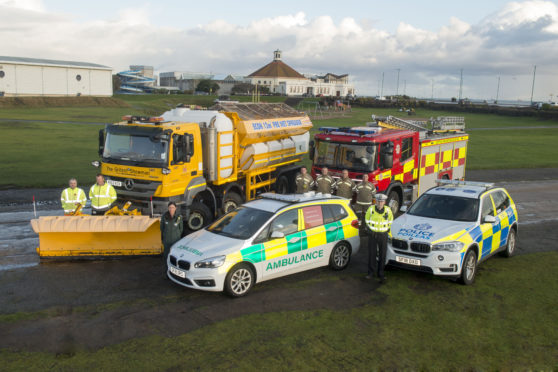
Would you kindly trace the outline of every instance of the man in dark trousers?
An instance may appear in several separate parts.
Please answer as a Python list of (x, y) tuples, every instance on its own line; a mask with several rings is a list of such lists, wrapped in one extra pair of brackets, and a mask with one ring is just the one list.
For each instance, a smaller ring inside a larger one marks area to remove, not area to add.
[[(376, 194), (376, 204), (369, 207), (365, 217), (365, 223), (368, 230), (368, 249), (369, 253), (368, 266), (368, 272), (367, 279), (371, 279), (376, 271), (381, 284), (385, 283), (384, 269), (387, 249), (387, 241), (393, 219), (393, 215), (391, 209), (385, 205), (387, 198), (386, 194)], [(376, 259), (378, 256), (378, 262)]]
[(164, 264), (164, 277), (167, 278), (167, 259), (172, 245), (176, 242), (181, 239), (183, 228), (183, 223), (182, 218), (178, 212), (177, 214), (177, 205), (173, 202), (168, 202), (168, 211), (163, 214), (160, 224), (161, 234), (161, 238), (164, 248), (163, 254)]

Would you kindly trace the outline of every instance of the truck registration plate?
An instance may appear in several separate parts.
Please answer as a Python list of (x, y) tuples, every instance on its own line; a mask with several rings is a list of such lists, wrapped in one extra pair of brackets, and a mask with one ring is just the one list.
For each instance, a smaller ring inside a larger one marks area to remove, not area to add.
[(171, 273), (182, 278), (184, 278), (186, 277), (186, 273), (183, 271), (175, 268), (171, 266), (170, 265), (169, 269)]
[(111, 180), (107, 180), (107, 183), (111, 184), (111, 185), (116, 187), (120, 187), (122, 186), (122, 182), (121, 181)]
[(396, 261), (402, 263), (418, 266), (422, 265), (421, 264), (421, 261), (417, 259), (408, 258), (406, 257), (396, 256)]

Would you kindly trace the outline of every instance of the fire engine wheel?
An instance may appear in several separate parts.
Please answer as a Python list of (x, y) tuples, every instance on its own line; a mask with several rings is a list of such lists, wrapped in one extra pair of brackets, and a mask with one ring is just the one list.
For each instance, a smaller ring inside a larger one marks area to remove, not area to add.
[(284, 176), (281, 176), (277, 179), (275, 187), (275, 191), (279, 194), (287, 194), (289, 190), (289, 182), (287, 177), (283, 175)]
[(400, 201), (399, 194), (394, 190), (389, 193), (387, 205), (390, 207), (394, 216), (398, 213), (400, 206)]
[(222, 210), (224, 214), (226, 214), (232, 211), (242, 204), (242, 197), (236, 193), (234, 192), (228, 192), (225, 196), (223, 202)]
[(190, 232), (199, 230), (211, 222), (211, 212), (209, 208), (204, 204), (200, 202), (194, 202), (190, 207), (190, 213), (188, 218), (186, 221), (186, 226)]

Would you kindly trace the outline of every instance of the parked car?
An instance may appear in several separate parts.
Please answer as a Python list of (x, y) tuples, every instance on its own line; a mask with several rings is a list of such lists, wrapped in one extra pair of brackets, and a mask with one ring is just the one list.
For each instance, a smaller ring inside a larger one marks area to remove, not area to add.
[(341, 270), (347, 267), (352, 256), (358, 252), (360, 246), (359, 229), (359, 221), (349, 204), (349, 200), (335, 196), (311, 193), (304, 194), (284, 195), (268, 193), (261, 195), (260, 199), (249, 202), (222, 217), (205, 229), (196, 232), (185, 237), (172, 246), (168, 259), (168, 275), (175, 283), (191, 288), (209, 291), (224, 291), (228, 294), (235, 297), (246, 295), (255, 283), (327, 265), (336, 270)]
[(439, 185), (425, 192), (407, 211), (393, 222), (391, 229), (392, 236), (388, 244), (387, 263), (392, 266), (421, 271), (444, 277), (457, 278), (464, 284), (472, 284), (475, 278), (478, 265), (496, 253), (509, 257), (515, 253), (518, 227), (518, 216), (517, 209), (510, 195), (504, 188), (478, 182), (439, 180)]

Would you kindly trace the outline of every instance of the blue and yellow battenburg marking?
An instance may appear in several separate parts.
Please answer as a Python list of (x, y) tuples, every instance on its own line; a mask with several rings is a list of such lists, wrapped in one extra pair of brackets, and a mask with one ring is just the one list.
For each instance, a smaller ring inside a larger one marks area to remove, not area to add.
[(475, 242), (478, 244), (480, 254), (477, 260), (480, 260), (506, 244), (510, 228), (517, 220), (517, 212), (515, 204), (511, 202), (509, 207), (502, 211), (497, 216), (497, 224), (490, 224), (486, 223), (475, 227), (470, 230), (462, 230), (434, 242), (432, 244), (439, 243), (445, 241), (458, 241), (464, 243), (464, 247), (461, 252), (461, 262), (465, 253), (472, 243)]

